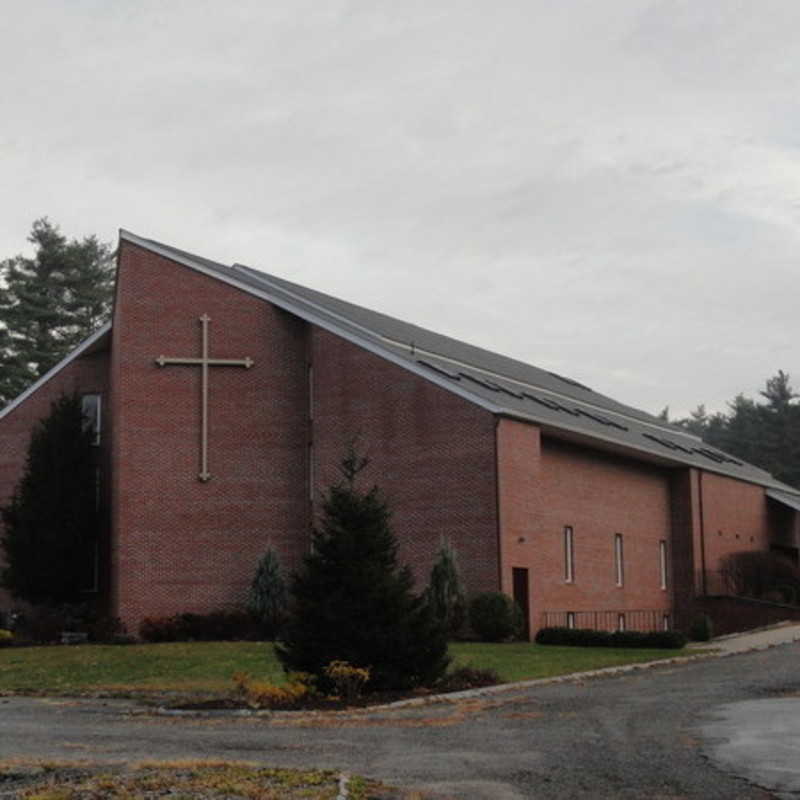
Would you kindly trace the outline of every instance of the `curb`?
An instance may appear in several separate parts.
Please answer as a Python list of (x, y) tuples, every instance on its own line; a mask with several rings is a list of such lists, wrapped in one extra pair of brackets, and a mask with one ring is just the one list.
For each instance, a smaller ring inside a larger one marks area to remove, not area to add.
[(661, 666), (678, 665), (766, 650), (800, 641), (800, 632), (796, 639), (756, 645), (736, 650), (717, 650), (712, 652), (602, 668), (550, 677), (502, 684), (442, 694), (407, 699), (379, 705), (333, 711), (284, 711), (240, 709), (232, 710), (185, 710), (163, 708), (134, 710), (128, 713), (135, 714), (192, 718), (257, 718), (261, 717), (276, 718), (296, 718), (300, 715), (320, 717), (364, 715), (379, 711), (413, 708), (442, 703), (455, 703), (466, 699), (488, 697), (542, 686), (618, 676), (653, 669)]

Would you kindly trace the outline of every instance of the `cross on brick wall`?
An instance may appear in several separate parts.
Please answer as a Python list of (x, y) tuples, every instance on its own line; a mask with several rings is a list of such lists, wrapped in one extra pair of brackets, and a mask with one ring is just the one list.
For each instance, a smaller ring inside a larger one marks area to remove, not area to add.
[(187, 357), (183, 358), (160, 355), (155, 359), (155, 363), (160, 367), (175, 365), (186, 366), (201, 366), (201, 431), (200, 454), (200, 471), (197, 478), (202, 482), (208, 482), (211, 478), (208, 466), (208, 395), (209, 367), (215, 366), (242, 367), (248, 369), (252, 367), (254, 363), (248, 356), (243, 359), (214, 359), (209, 357), (208, 350), (208, 328), (211, 320), (207, 314), (203, 314), (199, 319), (202, 329), (202, 343), (201, 356), (197, 358)]

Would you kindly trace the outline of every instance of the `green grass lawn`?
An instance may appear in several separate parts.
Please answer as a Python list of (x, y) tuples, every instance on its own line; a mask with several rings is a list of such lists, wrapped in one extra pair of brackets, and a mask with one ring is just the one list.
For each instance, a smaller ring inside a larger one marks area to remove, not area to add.
[[(120, 646), (102, 645), (54, 646), (19, 648), (0, 648), (0, 692), (38, 692), (60, 694), (95, 692), (124, 694), (163, 691), (218, 694), (232, 689), (231, 675), (238, 671), (248, 672), (259, 678), (281, 683), (284, 675), (269, 643), (237, 642), (196, 642)], [(458, 643), (451, 645), (454, 664), (496, 669), (505, 682), (551, 676), (609, 666), (680, 656), (684, 651), (543, 646), (527, 643), (496, 644)]]

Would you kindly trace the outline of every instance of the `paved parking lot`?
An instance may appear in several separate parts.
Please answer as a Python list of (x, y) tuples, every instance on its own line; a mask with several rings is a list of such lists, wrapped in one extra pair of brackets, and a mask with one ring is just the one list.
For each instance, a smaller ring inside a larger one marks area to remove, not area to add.
[[(52, 700), (13, 697), (0, 700), (0, 757), (40, 757), (97, 761), (132, 761), (144, 759), (207, 758), (238, 759), (279, 766), (310, 766), (346, 769), (404, 786), (431, 789), (453, 797), (474, 798), (666, 798), (766, 798), (774, 795), (740, 776), (769, 787), (768, 777), (750, 768), (765, 756), (756, 754), (749, 765), (727, 748), (749, 719), (759, 719), (769, 727), (771, 714), (756, 716), (745, 703), (773, 703), (788, 724), (766, 749), (771, 754), (797, 733), (790, 723), (800, 689), (800, 642), (727, 657), (626, 673), (620, 676), (538, 686), (493, 695), (418, 707), (332, 715), (283, 714), (268, 718), (216, 717), (188, 718), (142, 715), (123, 702)], [(738, 746), (748, 748), (746, 739), (739, 737)]]

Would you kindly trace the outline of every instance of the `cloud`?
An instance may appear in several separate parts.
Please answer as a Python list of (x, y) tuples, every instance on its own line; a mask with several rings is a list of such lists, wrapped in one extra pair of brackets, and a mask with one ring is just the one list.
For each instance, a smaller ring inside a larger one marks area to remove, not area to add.
[(624, 401), (656, 411), (666, 404), (683, 413), (701, 401), (716, 409), (739, 391), (754, 392), (765, 377), (799, 361), (794, 308), (800, 172), (796, 99), (800, 62), (794, 42), (800, 9), (793, 1), (746, 4), (618, 0), (611, 6), (590, 2), (427, 3), (349, 2), (141, 2), (136, 5), (54, 1), (17, 4), (6, 15), (7, 42), (0, 56), (0, 174), (3, 178), (0, 254), (17, 253), (33, 219), (47, 213), (72, 236), (95, 232), (110, 240), (119, 226), (225, 261), (242, 261), (578, 378)]

